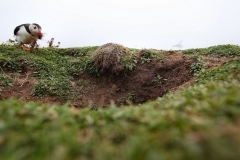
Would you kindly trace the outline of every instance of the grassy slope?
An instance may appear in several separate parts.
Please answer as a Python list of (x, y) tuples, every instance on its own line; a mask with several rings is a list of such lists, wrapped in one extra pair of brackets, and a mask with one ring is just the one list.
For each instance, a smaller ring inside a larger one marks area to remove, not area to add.
[[(79, 110), (69, 107), (68, 104), (60, 106), (42, 104), (29, 102), (27, 103), (14, 99), (0, 101), (0, 159), (59, 159), (127, 159), (217, 159), (238, 159), (240, 155), (240, 77), (240, 48), (236, 46), (225, 45), (201, 49), (195, 49), (182, 51), (187, 55), (192, 58), (200, 59), (198, 63), (203, 63), (201, 59), (203, 55), (214, 56), (231, 56), (232, 60), (219, 67), (206, 70), (201, 67), (195, 75), (196, 81), (192, 86), (176, 92), (170, 93), (155, 101), (146, 103), (138, 106), (129, 106), (117, 108), (113, 106), (106, 109), (91, 110), (91, 106)], [(44, 78), (49, 77), (41, 68), (45, 66), (49, 63), (56, 63), (50, 59), (58, 56), (52, 57), (51, 50), (44, 49), (40, 51), (38, 59), (45, 65), (33, 66), (40, 63), (34, 63), (32, 67), (39, 68), (35, 75), (45, 84)], [(0, 51), (1, 55), (0, 60), (0, 65), (6, 69), (22, 70), (21, 65), (17, 66), (12, 60), (16, 61), (18, 59), (4, 56), (17, 48), (11, 47), (5, 47), (1, 46)], [(27, 56), (24, 52), (18, 51), (19, 55), (19, 64), (23, 64), (23, 60), (27, 63), (31, 63)], [(51, 69), (59, 69), (58, 74), (63, 73), (76, 73), (83, 68), (72, 68), (71, 72), (66, 72), (65, 69), (57, 67)], [(1, 82), (0, 86), (11, 85), (11, 83), (4, 75), (0, 75)], [(69, 74), (60, 78), (72, 78)], [(72, 55), (64, 56), (64, 59), (71, 58)], [(59, 76), (50, 75), (54, 78), (58, 80)], [(48, 61), (45, 57), (49, 54)], [(5, 62), (4, 59), (9, 58)], [(80, 64), (80, 62), (73, 62)]]

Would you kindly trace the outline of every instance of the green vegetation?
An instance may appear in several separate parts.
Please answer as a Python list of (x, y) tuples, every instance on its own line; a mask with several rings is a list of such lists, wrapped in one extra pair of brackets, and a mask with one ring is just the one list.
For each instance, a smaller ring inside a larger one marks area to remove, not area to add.
[(140, 58), (142, 62), (141, 61), (142, 64), (146, 62), (148, 63), (151, 62), (152, 59), (155, 58), (159, 59), (163, 58), (163, 54), (164, 52), (163, 51), (159, 51), (147, 50), (143, 50), (139, 53), (143, 52)]
[(197, 62), (199, 63), (193, 63), (190, 68), (190, 72), (193, 73), (197, 73), (206, 67), (203, 65), (205, 64), (201, 63)]
[(167, 81), (169, 79), (164, 78), (160, 75), (158, 75), (160, 74), (156, 75), (152, 81), (153, 82), (156, 84), (161, 84), (161, 81)]
[(12, 80), (4, 75), (5, 74), (0, 74), (0, 93), (3, 87), (4, 88), (6, 86), (13, 86)]
[(121, 61), (125, 69), (131, 71), (133, 70), (137, 63), (136, 57), (133, 53), (132, 55), (122, 56), (121, 57)]
[(71, 80), (72, 76), (77, 75), (82, 72), (87, 71), (93, 74), (93, 75), (97, 75), (97, 71), (93, 65), (93, 61), (91, 57), (91, 53), (96, 50), (97, 47), (87, 47), (67, 49), (46, 48), (40, 49), (36, 51), (31, 51), (31, 53), (22, 50), (17, 46), (13, 45), (7, 46), (0, 45), (0, 65), (4, 71), (11, 72), (19, 72), (21, 73), (26, 71), (26, 66), (30, 66), (34, 71), (33, 76), (39, 80), (34, 87), (32, 91), (32, 95), (37, 96), (51, 96), (66, 102), (67, 100), (71, 100), (73, 97), (74, 90), (71, 84)]
[(136, 96), (134, 92), (134, 91), (130, 93), (129, 92), (127, 96), (127, 100), (128, 100), (133, 103), (135, 103)]
[[(67, 103), (61, 106), (29, 102), (13, 99), (0, 101), (0, 159), (7, 160), (15, 159), (34, 160), (43, 159), (50, 160), (55, 159), (59, 160), (72, 159), (113, 159), (117, 160), (130, 159), (146, 160), (171, 159), (192, 159), (196, 160), (209, 159), (214, 160), (239, 159), (240, 155), (240, 61), (240, 50), (239, 46), (222, 45), (201, 49), (193, 49), (183, 51), (186, 55), (201, 61), (203, 56), (226, 56), (232, 58), (221, 66), (207, 69), (197, 65), (190, 69), (194, 71), (195, 83), (189, 87), (175, 92), (169, 93), (157, 100), (140, 105), (131, 105), (119, 107), (112, 105), (104, 109), (91, 104), (82, 109), (76, 109)], [(23, 51), (14, 46), (0, 46), (0, 66), (5, 71), (25, 72), (27, 63), (34, 68), (34, 76), (39, 80), (32, 93), (38, 96), (51, 95), (58, 97), (71, 96), (73, 90), (70, 83), (72, 76), (86, 70), (92, 71), (90, 53), (96, 48), (76, 48), (74, 53), (64, 54), (70, 49), (43, 49), (30, 53)], [(12, 84), (11, 80), (2, 73), (0, 77), (0, 87)], [(134, 92), (130, 92), (127, 98), (134, 102)], [(87, 84), (86, 82), (79, 82), (79, 86)], [(156, 80), (162, 79), (161, 75), (157, 75)], [(133, 62), (130, 57), (127, 62)], [(75, 57), (83, 57), (81, 60)]]
[(206, 48), (202, 48), (192, 49), (184, 50), (183, 53), (186, 54), (192, 54), (196, 53), (195, 54), (205, 55), (222, 56), (230, 56), (228, 57), (235, 56), (240, 56), (240, 46), (234, 45), (217, 45), (219, 46), (214, 46)]

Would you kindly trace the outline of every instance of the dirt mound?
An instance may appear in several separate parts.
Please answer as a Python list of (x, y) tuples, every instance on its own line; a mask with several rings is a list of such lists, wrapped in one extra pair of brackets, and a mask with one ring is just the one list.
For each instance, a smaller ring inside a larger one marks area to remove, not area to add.
[[(75, 90), (74, 96), (77, 97), (72, 99), (72, 104), (77, 107), (83, 107), (89, 103), (94, 104), (100, 107), (108, 106), (111, 102), (117, 105), (117, 106), (129, 104), (138, 104), (143, 103), (149, 100), (153, 100), (164, 95), (168, 92), (176, 89), (180, 86), (190, 83), (193, 78), (190, 72), (190, 68), (192, 61), (187, 58), (180, 52), (169, 52), (168, 54), (164, 54), (165, 57), (160, 59), (154, 58), (151, 61), (142, 63), (141, 58), (147, 54), (145, 50), (138, 52), (138, 62), (132, 71), (123, 70), (117, 74), (112, 74), (118, 67), (122, 65), (119, 59), (119, 54), (128, 54), (128, 53), (123, 46), (112, 44), (107, 44), (104, 46), (100, 47), (96, 53), (100, 57), (94, 59), (107, 56), (102, 53), (109, 53), (114, 56), (108, 59), (106, 58), (104, 64), (96, 60), (94, 64), (105, 69), (105, 72), (102, 72), (100, 77), (95, 77), (86, 72), (74, 77), (71, 83)], [(6, 87), (1, 91), (0, 99), (15, 97), (20, 98), (26, 101), (40, 101), (46, 103), (60, 103), (59, 100), (49, 97), (35, 97), (31, 95), (33, 88), (37, 81), (36, 79), (32, 78), (33, 69), (26, 65), (24, 74), (14, 74), (10, 75), (14, 82), (14, 87)], [(113, 58), (117, 60), (117, 62), (113, 62)]]
[[(109, 74), (102, 74), (100, 78), (95, 78), (86, 73), (80, 75), (74, 79), (77, 89), (82, 96), (83, 102), (90, 102), (99, 106), (105, 106), (110, 104), (114, 102), (118, 106), (122, 104), (125, 105), (131, 103), (137, 104), (145, 102), (149, 100), (153, 100), (166, 94), (168, 91), (177, 89), (180, 86), (187, 82), (191, 81), (192, 75), (190, 72), (190, 68), (192, 61), (186, 58), (182, 53), (178, 52), (170, 53), (166, 58), (161, 60), (157, 59), (152, 59), (152, 61), (148, 63), (138, 64), (134, 70), (130, 72), (126, 72), (116, 75), (109, 76)], [(80, 106), (84, 105), (83, 103), (75, 102), (75, 106)]]
[[(164, 58), (154, 58), (149, 62), (141, 63), (141, 58), (146, 57), (146, 55), (155, 51), (156, 50), (151, 50), (151, 51), (143, 49), (136, 53), (137, 57), (137, 64), (133, 71), (128, 71), (120, 72), (120, 74), (109, 74), (109, 72), (104, 72), (100, 77), (96, 78), (92, 77), (89, 73), (84, 73), (78, 76), (74, 77), (74, 81), (77, 85), (77, 89), (82, 96), (83, 103), (75, 102), (75, 106), (84, 106), (84, 103), (89, 102), (93, 104), (97, 104), (99, 106), (106, 106), (112, 103), (116, 104), (117, 106), (131, 104), (140, 104), (150, 100), (155, 100), (155, 99), (164, 95), (170, 91), (174, 91), (178, 89), (181, 89), (190, 85), (194, 82), (193, 73), (190, 72), (191, 65), (197, 61), (189, 58), (180, 51), (170, 51), (164, 54)], [(210, 61), (206, 60), (206, 68), (216, 67), (222, 64), (229, 59), (225, 57), (211, 57)], [(204, 59), (208, 58), (203, 56)], [(156, 52), (160, 52), (157, 49)]]
[(108, 44), (103, 45), (97, 49), (94, 53), (93, 60), (94, 58), (95, 65), (100, 71), (104, 71), (118, 74), (120, 72), (124, 70), (124, 68), (121, 63), (120, 60), (120, 56), (123, 55), (128, 55), (130, 54), (128, 50), (123, 46), (118, 44), (110, 43), (106, 43)]

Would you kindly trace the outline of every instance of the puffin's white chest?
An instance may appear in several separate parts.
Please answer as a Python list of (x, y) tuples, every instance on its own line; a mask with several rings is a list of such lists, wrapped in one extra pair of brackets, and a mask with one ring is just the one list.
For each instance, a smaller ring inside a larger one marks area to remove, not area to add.
[(16, 35), (16, 41), (19, 43), (27, 44), (31, 44), (32, 42), (37, 40), (37, 38), (27, 32), (24, 26), (22, 26), (19, 30)]

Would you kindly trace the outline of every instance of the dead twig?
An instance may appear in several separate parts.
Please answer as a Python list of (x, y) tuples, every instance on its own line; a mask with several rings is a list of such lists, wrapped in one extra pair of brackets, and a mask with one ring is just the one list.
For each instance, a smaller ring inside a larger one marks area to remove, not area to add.
[(29, 74), (26, 74), (26, 78), (24, 79), (22, 84), (19, 86), (22, 87), (24, 83), (25, 83), (28, 78)]
[(54, 38), (50, 38), (52, 39), (49, 41), (48, 40), (49, 46), (49, 47), (53, 47)]
[(5, 73), (1, 67), (0, 68), (1, 70), (4, 75), (10, 79), (13, 79)]

